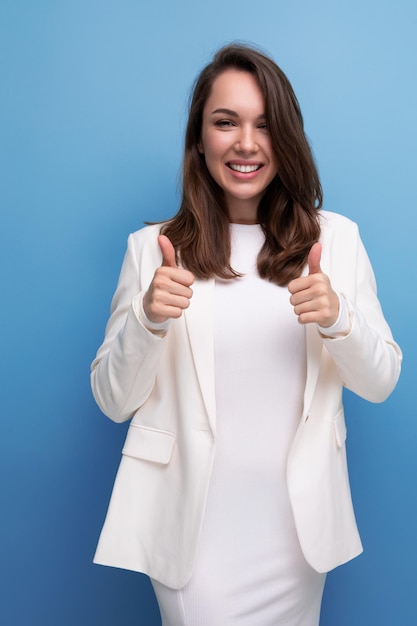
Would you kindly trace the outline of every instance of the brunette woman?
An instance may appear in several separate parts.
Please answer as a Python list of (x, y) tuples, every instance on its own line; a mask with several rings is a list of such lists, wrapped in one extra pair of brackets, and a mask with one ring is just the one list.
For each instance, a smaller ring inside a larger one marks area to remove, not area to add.
[(195, 82), (185, 140), (182, 201), (178, 213), (165, 224), (148, 226), (130, 236), (103, 343), (92, 365), (92, 389), (103, 412), (117, 422), (132, 419), (95, 562), (147, 573), (152, 580), (165, 626), (318, 626), (325, 572), (357, 556), (362, 550), (351, 502), (345, 452), (346, 431), (342, 403), (343, 385), (372, 402), (381, 402), (394, 390), (400, 371), (401, 353), (384, 318), (377, 297), (373, 272), (355, 224), (344, 217), (321, 210), (322, 194), (318, 174), (304, 131), (299, 105), (287, 77), (269, 57), (247, 46), (233, 45), (221, 49)]

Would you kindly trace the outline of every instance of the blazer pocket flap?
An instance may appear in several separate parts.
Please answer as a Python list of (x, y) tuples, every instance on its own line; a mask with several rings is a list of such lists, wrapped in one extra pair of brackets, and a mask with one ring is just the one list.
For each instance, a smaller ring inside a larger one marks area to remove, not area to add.
[(170, 462), (175, 441), (175, 435), (167, 431), (159, 430), (135, 424), (131, 424), (129, 428), (122, 454), (136, 458), (154, 462), (162, 464), (166, 464)]
[(335, 435), (336, 443), (339, 448), (343, 446), (345, 442), (347, 435), (347, 430), (345, 422), (343, 409), (336, 416), (333, 421)]

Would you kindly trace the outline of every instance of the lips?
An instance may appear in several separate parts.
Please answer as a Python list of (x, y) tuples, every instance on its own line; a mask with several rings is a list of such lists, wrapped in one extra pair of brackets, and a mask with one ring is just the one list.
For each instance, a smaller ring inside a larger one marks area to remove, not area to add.
[(251, 164), (249, 165), (232, 163), (228, 162), (227, 166), (234, 171), (242, 173), (251, 173), (256, 171), (260, 169), (264, 165), (260, 164)]

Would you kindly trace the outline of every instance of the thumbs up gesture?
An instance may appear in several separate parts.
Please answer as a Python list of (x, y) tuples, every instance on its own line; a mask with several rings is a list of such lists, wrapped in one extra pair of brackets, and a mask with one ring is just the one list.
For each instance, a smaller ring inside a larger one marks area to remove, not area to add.
[(156, 271), (152, 281), (143, 299), (143, 305), (144, 311), (148, 319), (154, 323), (161, 323), (170, 318), (178, 318), (182, 315), (182, 311), (188, 307), (193, 293), (191, 287), (194, 281), (194, 277), (192, 273), (184, 269), (177, 266), (176, 259), (175, 250), (170, 240), (165, 235), (160, 235), (158, 241), (162, 254), (162, 265)]
[(312, 323), (316, 323), (323, 327), (331, 327), (336, 321), (339, 314), (339, 299), (336, 293), (332, 288), (329, 278), (322, 271), (320, 265), (321, 259), (322, 247), (320, 243), (316, 242), (311, 248), (308, 257), (308, 263), (309, 273), (307, 276), (298, 278), (293, 280), (289, 283), (288, 288), (291, 294), (290, 301), (301, 324)]

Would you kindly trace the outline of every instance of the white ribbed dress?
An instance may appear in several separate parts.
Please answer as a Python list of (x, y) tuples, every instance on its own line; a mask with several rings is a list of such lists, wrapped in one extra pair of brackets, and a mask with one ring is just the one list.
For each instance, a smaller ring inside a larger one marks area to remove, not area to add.
[(232, 267), (245, 275), (240, 279), (228, 281), (217, 280), (215, 291), (215, 355), (218, 444), (195, 568), (190, 581), (181, 590), (173, 590), (153, 581), (164, 626), (317, 626), (325, 576), (314, 571), (306, 562), (302, 554), (296, 533), (286, 485), (286, 463), (289, 449), (301, 415), (306, 361), (304, 327), (299, 324), (290, 304), (288, 290), (260, 278), (256, 269), (256, 258), (265, 238), (259, 225), (231, 224)]

